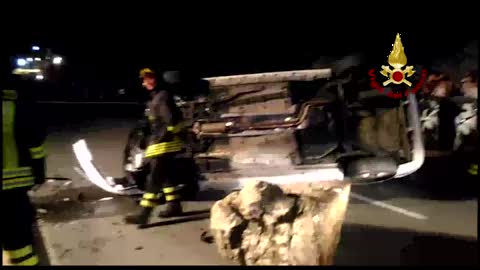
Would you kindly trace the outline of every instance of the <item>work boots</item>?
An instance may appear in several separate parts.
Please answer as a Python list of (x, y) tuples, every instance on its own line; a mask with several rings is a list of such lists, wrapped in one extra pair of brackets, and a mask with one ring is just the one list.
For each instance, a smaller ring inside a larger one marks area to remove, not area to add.
[(166, 199), (165, 200), (166, 206), (165, 210), (159, 213), (159, 217), (164, 218), (179, 216), (183, 215), (183, 211), (181, 203), (181, 197), (182, 199), (181, 192), (180, 192), (183, 187), (183, 185), (180, 185), (176, 186), (164, 187), (162, 190), (164, 196), (162, 198)]
[(166, 206), (165, 210), (161, 211), (160, 212), (158, 216), (162, 218), (166, 218), (180, 216), (184, 213), (183, 212), (182, 206), (180, 201), (169, 201), (171, 202), (166, 202)]
[(152, 207), (142, 207), (141, 211), (138, 214), (128, 215), (125, 217), (124, 221), (128, 224), (144, 225), (148, 224), (149, 219), (152, 211), (153, 211), (154, 208)]

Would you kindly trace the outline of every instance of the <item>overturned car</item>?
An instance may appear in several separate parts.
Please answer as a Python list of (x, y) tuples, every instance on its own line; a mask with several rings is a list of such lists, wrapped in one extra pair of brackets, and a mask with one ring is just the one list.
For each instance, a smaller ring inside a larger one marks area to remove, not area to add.
[[(205, 78), (203, 82), (208, 82), (208, 92), (193, 96), (178, 97), (177, 104), (183, 111), (188, 137), (187, 149), (182, 156), (182, 170), (186, 175), (179, 177), (193, 194), (199, 189), (203, 190), (210, 189), (233, 190), (241, 188), (247, 181), (260, 180), (276, 184), (328, 181), (348, 181), (354, 183), (372, 183), (406, 176), (420, 168), (424, 160), (424, 150), (416, 99), (411, 95), (402, 100), (392, 99), (374, 90), (360, 87), (356, 82), (350, 66), (342, 68), (301, 70)], [(130, 132), (124, 154), (124, 169), (128, 179), (127, 183), (119, 183), (113, 178), (98, 170), (85, 140), (80, 140), (73, 145), (74, 153), (87, 179), (102, 189), (115, 194), (130, 195), (142, 193), (144, 185), (144, 168), (145, 132), (142, 127), (136, 127)]]

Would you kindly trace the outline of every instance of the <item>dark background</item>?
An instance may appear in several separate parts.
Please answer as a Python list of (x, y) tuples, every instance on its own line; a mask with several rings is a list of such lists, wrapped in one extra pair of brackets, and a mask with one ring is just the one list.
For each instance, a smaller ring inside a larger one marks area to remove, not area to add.
[[(196, 31), (192, 29), (171, 31), (140, 31), (123, 29), (119, 26), (105, 26), (92, 29), (70, 29), (68, 33), (53, 29), (29, 34), (16, 41), (18, 51), (27, 51), (34, 42), (42, 47), (48, 47), (65, 56), (69, 64), (84, 72), (106, 75), (135, 71), (142, 66), (154, 66), (162, 68), (174, 68), (201, 69), (203, 74), (231, 74), (236, 72), (285, 69), (308, 66), (321, 56), (341, 56), (356, 52), (366, 52), (381, 60), (386, 60), (397, 31), (393, 30), (389, 31), (384, 30), (372, 31), (368, 29), (346, 30), (341, 29), (313, 32), (300, 29), (282, 33), (281, 29), (273, 29), (263, 32), (259, 29), (234, 30), (216, 33), (214, 28)], [(449, 56), (461, 50), (470, 41), (474, 41), (476, 37), (460, 31), (447, 33), (433, 30), (411, 31), (400, 31), (407, 56), (412, 61), (428, 65), (435, 58)]]
[(254, 5), (247, 3), (216, 6), (219, 10), (197, 4), (187, 4), (183, 7), (173, 7), (169, 4), (131, 3), (118, 12), (120, 4), (88, 7), (74, 3), (53, 9), (35, 9), (29, 3), (28, 10), (22, 9), (21, 20), (15, 13), (0, 35), (7, 41), (2, 52), (9, 56), (29, 51), (33, 44), (48, 48), (63, 56), (65, 60), (64, 68), (73, 82), (91, 87), (138, 89), (138, 70), (146, 66), (161, 69), (179, 69), (195, 71), (200, 76), (211, 76), (311, 68), (313, 63), (323, 56), (338, 58), (351, 53), (360, 52), (367, 53), (373, 67), (385, 64), (397, 31), (402, 34), (402, 40), (409, 63), (428, 66), (437, 59), (454, 55), (460, 51), (470, 42), (478, 38), (471, 30), (472, 24), (466, 21), (465, 6), (458, 4), (461, 14), (448, 5), (440, 12), (433, 9), (422, 11), (413, 6), (408, 12), (398, 11), (399, 16), (392, 16), (388, 8), (373, 11), (371, 5), (342, 2), (343, 8), (331, 7), (324, 3), (319, 7), (279, 4), (260, 8), (260, 4)]

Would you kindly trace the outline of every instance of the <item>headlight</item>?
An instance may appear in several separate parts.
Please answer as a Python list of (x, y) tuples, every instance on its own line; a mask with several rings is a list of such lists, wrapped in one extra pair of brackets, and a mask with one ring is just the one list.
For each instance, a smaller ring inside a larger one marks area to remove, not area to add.
[(17, 59), (17, 65), (20, 66), (25, 66), (26, 64), (26, 60), (22, 58), (18, 58), (20, 59)]

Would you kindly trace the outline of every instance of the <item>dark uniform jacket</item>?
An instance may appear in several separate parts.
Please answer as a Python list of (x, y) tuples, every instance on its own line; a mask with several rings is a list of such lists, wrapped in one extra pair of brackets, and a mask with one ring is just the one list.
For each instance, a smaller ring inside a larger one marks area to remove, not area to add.
[(6, 89), (2, 91), (2, 107), (3, 143), (2, 147), (3, 159), (3, 163), (2, 186), (4, 191), (19, 188), (28, 188), (36, 184), (42, 184), (45, 180), (45, 158), (46, 154), (44, 146), (45, 132), (38, 119), (38, 111), (34, 106), (36, 105), (14, 90)]
[(150, 137), (148, 141), (148, 145), (145, 156), (148, 157), (152, 157), (171, 152), (177, 152), (182, 150), (183, 145), (178, 134), (180, 133), (181, 129), (182, 114), (180, 110), (176, 105), (172, 95), (166, 90), (162, 90), (157, 88), (157, 89), (152, 90), (151, 99), (147, 104), (147, 115), (150, 126)]

